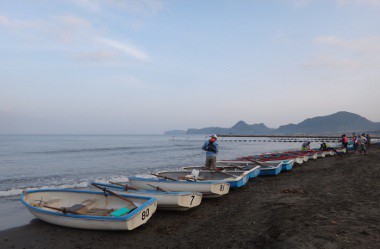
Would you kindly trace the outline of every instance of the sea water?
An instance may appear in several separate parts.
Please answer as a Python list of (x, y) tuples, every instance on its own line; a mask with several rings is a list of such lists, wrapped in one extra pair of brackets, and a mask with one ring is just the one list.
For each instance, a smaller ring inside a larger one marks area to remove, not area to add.
[[(128, 176), (148, 176), (152, 173), (162, 170), (171, 170), (178, 169), (184, 166), (203, 165), (205, 160), (205, 153), (201, 148), (207, 136), (203, 135), (186, 135), (178, 136), (156, 135), (0, 135), (0, 208), (0, 218), (12, 220), (13, 206), (10, 202), (18, 202), (19, 195), (25, 190), (29, 189), (52, 188), (87, 188), (91, 181), (107, 182), (112, 181), (127, 181)], [(296, 148), (300, 148), (302, 141), (290, 143), (276, 142), (272, 139), (262, 138), (218, 138), (219, 148), (218, 159), (233, 159), (237, 157), (252, 155), (267, 152)], [(0, 229), (4, 228), (6, 222), (2, 222)]]

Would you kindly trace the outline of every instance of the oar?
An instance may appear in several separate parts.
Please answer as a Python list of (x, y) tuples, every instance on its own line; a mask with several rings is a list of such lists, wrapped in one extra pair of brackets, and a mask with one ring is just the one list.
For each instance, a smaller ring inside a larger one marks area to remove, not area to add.
[(246, 166), (242, 166), (233, 164), (227, 164), (230, 166), (240, 169), (245, 170)]
[(219, 173), (223, 173), (223, 174), (231, 176), (235, 178), (239, 177), (232, 174), (222, 171), (218, 171)]
[(163, 189), (158, 186), (154, 186), (150, 184), (147, 184), (147, 185), (156, 189), (157, 190), (164, 192), (169, 192)]
[(267, 166), (263, 164), (256, 160), (252, 159), (247, 159), (250, 161), (255, 163), (259, 165), (260, 166), (265, 167)]
[(73, 211), (68, 210), (70, 209), (64, 208), (58, 208), (46, 205), (42, 206), (48, 208), (62, 212), (64, 214), (68, 213), (75, 214), (80, 214), (80, 213)]
[(151, 175), (158, 177), (164, 178), (165, 179), (175, 181), (179, 181), (176, 179), (165, 176), (155, 174), (151, 173)]
[(137, 208), (137, 206), (132, 202), (134, 201), (132, 201), (127, 198), (117, 194), (116, 193), (105, 188), (101, 187), (94, 183), (92, 183), (90, 184), (97, 188), (101, 189), (101, 190), (110, 194), (114, 196), (124, 200), (124, 201), (128, 202), (133, 205), (133, 206)]
[(121, 186), (125, 188), (125, 190), (129, 189), (136, 190), (142, 190), (137, 188), (136, 188), (126, 184), (126, 185), (120, 183), (109, 181), (110, 183), (116, 185)]

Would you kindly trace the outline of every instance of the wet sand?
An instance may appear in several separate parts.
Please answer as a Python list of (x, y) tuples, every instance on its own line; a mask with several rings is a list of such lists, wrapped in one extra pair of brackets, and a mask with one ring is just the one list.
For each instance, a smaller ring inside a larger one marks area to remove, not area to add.
[(0, 232), (0, 248), (132, 248), (297, 248), (380, 248), (380, 146), (373, 146), (365, 157), (351, 153), (340, 158), (336, 156), (310, 161), (301, 165), (295, 165), (292, 171), (272, 177), (259, 177), (242, 188), (232, 190), (230, 194), (218, 199), (206, 200), (196, 209), (184, 212), (168, 212), (159, 211), (144, 225), (132, 231), (115, 232), (109, 231), (93, 231), (67, 228), (56, 226), (34, 219), (27, 225)]

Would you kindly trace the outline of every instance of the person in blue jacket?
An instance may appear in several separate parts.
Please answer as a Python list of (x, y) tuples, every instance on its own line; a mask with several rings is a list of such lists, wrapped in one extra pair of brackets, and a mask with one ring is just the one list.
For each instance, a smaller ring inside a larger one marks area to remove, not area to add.
[(206, 151), (206, 155), (205, 168), (207, 170), (213, 170), (213, 172), (216, 168), (216, 156), (218, 152), (218, 148), (217, 135), (215, 134), (213, 134), (209, 140), (205, 141), (202, 147), (203, 150)]

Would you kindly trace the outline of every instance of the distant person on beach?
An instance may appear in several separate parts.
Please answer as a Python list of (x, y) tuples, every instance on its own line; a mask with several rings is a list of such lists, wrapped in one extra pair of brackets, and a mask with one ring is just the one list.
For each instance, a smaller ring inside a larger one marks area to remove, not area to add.
[(346, 135), (344, 133), (341, 137), (341, 139), (342, 147), (346, 150), (346, 154), (348, 153), (347, 144), (348, 146), (348, 141), (349, 141)]
[(308, 141), (306, 141), (302, 144), (301, 151), (305, 151), (310, 150), (310, 143), (312, 142)]
[(205, 168), (207, 170), (211, 170), (215, 171), (216, 167), (216, 156), (218, 152), (218, 148), (217, 135), (215, 134), (213, 134), (209, 140), (205, 141), (202, 147), (203, 150), (206, 151), (206, 155)]
[(371, 139), (369, 134), (368, 133), (366, 134), (367, 144), (366, 142), (367, 148), (370, 148), (371, 143)]
[(355, 133), (354, 132), (352, 138), (353, 146), (353, 150), (356, 151), (357, 151), (358, 145), (357, 141), (357, 137)]
[(359, 145), (359, 151), (362, 156), (364, 154), (365, 155), (367, 154), (366, 150), (366, 146), (367, 140), (365, 136), (365, 134), (363, 134), (359, 137), (358, 141)]
[(337, 150), (336, 152), (336, 149), (332, 147), (330, 147), (330, 145), (328, 143), (322, 142), (320, 146), (320, 150), (325, 151), (330, 151), (330, 150), (334, 151), (337, 155), (341, 156)]

